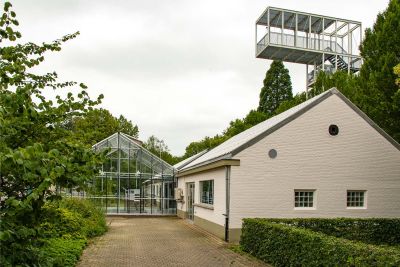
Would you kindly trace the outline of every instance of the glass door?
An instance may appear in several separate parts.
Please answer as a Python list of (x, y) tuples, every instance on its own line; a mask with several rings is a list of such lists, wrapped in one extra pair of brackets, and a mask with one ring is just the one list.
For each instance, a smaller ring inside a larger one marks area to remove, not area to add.
[(187, 183), (187, 217), (188, 219), (193, 221), (194, 219), (194, 208), (195, 190), (195, 184), (193, 183)]

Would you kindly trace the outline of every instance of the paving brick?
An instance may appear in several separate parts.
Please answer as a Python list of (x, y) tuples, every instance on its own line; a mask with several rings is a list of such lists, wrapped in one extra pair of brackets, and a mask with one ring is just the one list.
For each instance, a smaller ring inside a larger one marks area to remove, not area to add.
[(94, 240), (85, 250), (77, 267), (96, 266), (96, 267), (125, 266), (142, 266), (146, 267), (155, 266), (252, 266), (268, 266), (261, 262), (249, 257), (237, 254), (227, 248), (227, 244), (221, 240), (199, 229), (195, 226), (188, 223), (184, 220), (173, 217), (144, 218), (132, 217), (112, 217), (107, 219), (110, 226), (108, 231), (105, 235)]

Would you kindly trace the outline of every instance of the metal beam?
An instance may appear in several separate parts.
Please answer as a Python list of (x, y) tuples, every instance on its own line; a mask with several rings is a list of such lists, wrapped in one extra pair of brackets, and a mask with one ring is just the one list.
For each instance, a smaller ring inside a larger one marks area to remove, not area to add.
[(342, 38), (351, 33), (359, 27), (361, 27), (361, 25), (355, 25), (355, 26), (348, 30), (348, 32), (342, 35), (338, 35), (338, 37)]
[[(299, 11), (292, 10), (280, 8), (278, 8), (270, 6), (266, 9), (272, 9), (278, 11), (290, 12), (291, 13), (296, 13), (307, 16), (315, 16), (319, 17), (322, 15), (318, 14), (310, 13)], [(339, 20), (347, 23), (360, 24), (360, 22), (351, 20), (338, 18), (334, 17), (326, 16), (322, 16), (325, 17), (327, 19), (335, 20)]]
[[(340, 25), (338, 29), (336, 25), (336, 30), (330, 34), (328, 35), (331, 36), (335, 34), (339, 31), (344, 27), (348, 24), (347, 23), (343, 23), (341, 26)], [(336, 22), (338, 21), (337, 19)]]
[(282, 17), (281, 22), (282, 20), (281, 27), (281, 44), (284, 45), (283, 40), (284, 40), (283, 35), (284, 37), (284, 13), (282, 10)]

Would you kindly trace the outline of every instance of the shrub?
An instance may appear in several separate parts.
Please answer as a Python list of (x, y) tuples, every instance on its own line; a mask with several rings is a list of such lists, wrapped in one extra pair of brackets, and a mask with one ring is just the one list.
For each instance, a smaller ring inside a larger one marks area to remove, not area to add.
[[(105, 218), (104, 214), (90, 202), (86, 200), (66, 198), (59, 201), (47, 201), (41, 210), (39, 220), (39, 226), (33, 229), (20, 227), (15, 231), (11, 237), (22, 237), (19, 239), (11, 239), (10, 236), (4, 236), (9, 232), (5, 231), (0, 234), (0, 240), (1, 244), (0, 251), (0, 266), (74, 266), (82, 252), (87, 242), (87, 238), (103, 234), (107, 229)], [(12, 242), (6, 247), (2, 241), (5, 237)], [(27, 244), (20, 241), (28, 237), (32, 240)]]
[(264, 261), (272, 264), (276, 266), (400, 266), (400, 249), (393, 247), (372, 245), (327, 235), (319, 232), (315, 232), (309, 229), (301, 228), (270, 221), (265, 219), (244, 219), (240, 244), (245, 251)]
[(61, 237), (66, 234), (72, 234), (76, 237), (87, 237), (89, 238), (103, 234), (107, 229), (105, 218), (104, 214), (89, 201), (81, 199), (69, 198), (62, 199), (63, 200), (46, 204), (43, 214), (43, 227), (47, 236), (56, 237)]
[(378, 245), (400, 245), (400, 219), (372, 218), (336, 218), (332, 219), (324, 218), (297, 218), (293, 219), (264, 219), (268, 221), (290, 225), (309, 229), (329, 235), (344, 238), (351, 240), (355, 240)]
[(86, 245), (87, 241), (83, 238), (51, 238), (45, 242), (45, 245), (41, 249), (43, 260), (46, 264), (45, 265), (49, 266), (58, 267), (62, 267), (75, 266), (76, 262), (78, 261), (83, 249)]

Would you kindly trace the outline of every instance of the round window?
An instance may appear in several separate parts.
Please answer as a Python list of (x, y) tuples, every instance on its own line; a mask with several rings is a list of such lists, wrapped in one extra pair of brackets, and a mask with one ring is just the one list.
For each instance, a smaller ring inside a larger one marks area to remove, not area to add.
[(329, 134), (333, 136), (334, 136), (338, 135), (339, 131), (339, 129), (337, 125), (333, 124), (332, 123), (329, 127)]
[(273, 159), (274, 157), (275, 159), (277, 155), (277, 151), (274, 149), (270, 149), (268, 153), (269, 157)]

